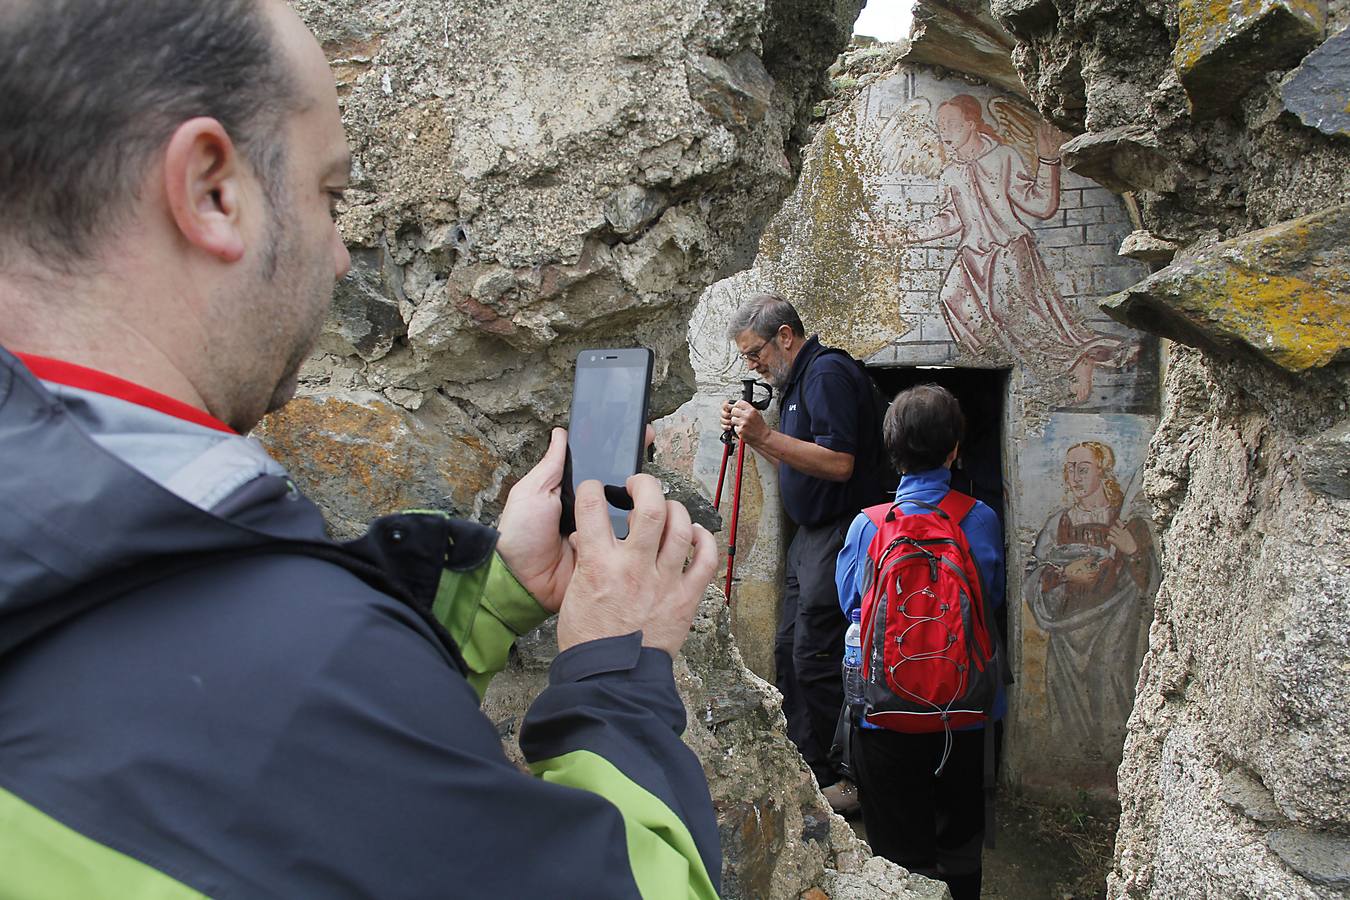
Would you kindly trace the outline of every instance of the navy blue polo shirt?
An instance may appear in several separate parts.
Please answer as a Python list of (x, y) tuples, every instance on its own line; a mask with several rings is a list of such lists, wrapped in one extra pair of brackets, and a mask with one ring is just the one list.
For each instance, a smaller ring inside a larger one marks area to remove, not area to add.
[(823, 353), (818, 336), (812, 335), (799, 353), (780, 397), (780, 431), (791, 437), (815, 443), (831, 450), (852, 454), (855, 459), (853, 474), (847, 482), (834, 482), (806, 475), (781, 462), (778, 466), (779, 487), (788, 518), (799, 525), (818, 525), (856, 514), (873, 499), (878, 487), (867, 463), (874, 451), (872, 442), (881, 439), (873, 408), (871, 389), (857, 363), (843, 353)]

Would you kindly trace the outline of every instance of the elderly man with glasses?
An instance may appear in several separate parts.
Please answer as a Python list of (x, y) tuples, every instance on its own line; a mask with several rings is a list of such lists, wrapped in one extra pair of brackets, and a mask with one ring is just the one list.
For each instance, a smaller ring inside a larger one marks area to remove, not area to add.
[(843, 351), (822, 346), (816, 335), (807, 338), (798, 312), (786, 299), (770, 293), (751, 296), (732, 316), (727, 332), (749, 369), (779, 390), (780, 424), (775, 431), (747, 401), (723, 404), (721, 427), (734, 427), (738, 437), (776, 467), (785, 512), (795, 529), (787, 553), (785, 582), (779, 626), (775, 638), (776, 683), (782, 694), (789, 735), (811, 769), (833, 809), (846, 815), (859, 809), (855, 786), (835, 770), (828, 757), (842, 702), (841, 661), (846, 620), (840, 615), (834, 576), (836, 558), (852, 518), (882, 492), (876, 468), (868, 462), (879, 457), (880, 427), (872, 387), (860, 364)]

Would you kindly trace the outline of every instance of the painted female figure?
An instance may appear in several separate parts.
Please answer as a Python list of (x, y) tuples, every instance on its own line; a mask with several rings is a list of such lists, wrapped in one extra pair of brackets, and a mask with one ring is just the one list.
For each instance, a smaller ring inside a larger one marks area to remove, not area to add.
[(945, 278), (940, 296), (947, 324), (958, 343), (977, 351), (994, 339), (1036, 370), (1070, 375), (1076, 403), (1090, 396), (1094, 366), (1122, 357), (1122, 340), (1090, 330), (1062, 298), (1025, 219), (1047, 220), (1059, 210), (1061, 133), (1042, 122), (1033, 125), (1037, 162), (1029, 172), (1021, 154), (984, 120), (979, 100), (963, 93), (940, 104), (935, 118), (944, 163), (941, 178), (943, 208), (934, 218), (903, 236), (916, 246), (959, 233), (956, 259)]
[(1125, 723), (1130, 712), (1141, 649), (1140, 638), (1159, 578), (1159, 566), (1148, 524), (1141, 516), (1124, 521), (1125, 499), (1114, 473), (1115, 454), (1107, 444), (1090, 441), (1076, 444), (1065, 454), (1064, 481), (1073, 504), (1052, 514), (1037, 538), (1024, 596), (1040, 628), (1049, 636), (1046, 679), (1052, 722), (1063, 738), (1084, 749), (1098, 748), (1104, 756), (1118, 756)]

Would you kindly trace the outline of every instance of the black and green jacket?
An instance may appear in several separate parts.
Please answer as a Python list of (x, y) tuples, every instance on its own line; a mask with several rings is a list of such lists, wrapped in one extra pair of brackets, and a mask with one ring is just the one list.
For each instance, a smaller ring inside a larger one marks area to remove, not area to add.
[(686, 719), (667, 654), (641, 647), (639, 634), (593, 642), (562, 653), (519, 730), (532, 775), (508, 762), (493, 724), (477, 708), (488, 679), (504, 665), (511, 642), (546, 616), (496, 556), (492, 530), (427, 513), (379, 519), (364, 539), (341, 546), (326, 540), (320, 513), (254, 445), (95, 390), (40, 380), (0, 349), (0, 898), (358, 897), (715, 897), (721, 869), (716, 826), (701, 764), (679, 739)]

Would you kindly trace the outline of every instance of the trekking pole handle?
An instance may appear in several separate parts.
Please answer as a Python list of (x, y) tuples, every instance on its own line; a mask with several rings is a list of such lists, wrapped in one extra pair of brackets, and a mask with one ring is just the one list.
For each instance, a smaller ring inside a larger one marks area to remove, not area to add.
[[(762, 411), (768, 408), (772, 400), (774, 390), (770, 384), (752, 379), (742, 379), (742, 394), (740, 398), (756, 409)], [(734, 428), (729, 428), (722, 433), (720, 438), (721, 442), (729, 446), (734, 444), (736, 437)], [(767, 395), (758, 401), (753, 397), (756, 387), (762, 387), (767, 391)]]
[[(756, 409), (762, 411), (767, 409), (773, 399), (773, 388), (771, 384), (753, 379), (743, 379), (743, 398)], [(754, 390), (757, 386), (766, 390), (766, 395), (760, 400), (754, 399)]]

